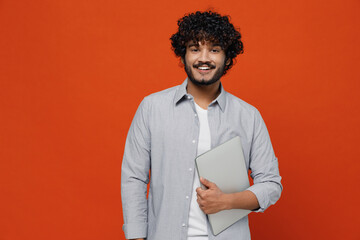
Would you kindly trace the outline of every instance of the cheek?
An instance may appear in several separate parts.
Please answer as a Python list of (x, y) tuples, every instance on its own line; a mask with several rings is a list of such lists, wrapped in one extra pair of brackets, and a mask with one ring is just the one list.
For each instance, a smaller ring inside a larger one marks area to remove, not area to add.
[(222, 65), (222, 64), (226, 64), (225, 61), (226, 60), (225, 55), (223, 56), (219, 56), (216, 61), (218, 65), (219, 64)]
[(194, 59), (194, 58), (190, 56), (186, 56), (188, 57), (185, 57), (185, 61), (187, 65), (192, 66), (193, 65), (195, 60)]

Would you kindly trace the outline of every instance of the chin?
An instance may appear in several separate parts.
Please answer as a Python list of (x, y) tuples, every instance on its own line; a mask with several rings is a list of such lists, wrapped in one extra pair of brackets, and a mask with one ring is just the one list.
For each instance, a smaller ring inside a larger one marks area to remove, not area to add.
[(208, 80), (202, 79), (196, 79), (191, 76), (188, 75), (188, 77), (192, 83), (196, 84), (194, 85), (204, 86), (208, 86), (213, 84), (220, 80), (220, 78), (215, 78), (217, 79), (212, 78)]

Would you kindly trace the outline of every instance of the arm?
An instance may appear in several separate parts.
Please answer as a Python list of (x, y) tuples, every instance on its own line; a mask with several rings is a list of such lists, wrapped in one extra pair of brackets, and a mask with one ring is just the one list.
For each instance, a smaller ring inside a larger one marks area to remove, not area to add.
[(124, 222), (123, 229), (127, 239), (142, 239), (147, 237), (147, 200), (146, 196), (147, 192), (147, 185), (149, 181), (150, 159), (150, 135), (148, 127), (146, 105), (144, 100), (140, 105), (134, 117), (127, 136), (122, 164), (121, 175), (121, 194)]
[(278, 161), (274, 153), (270, 138), (265, 124), (259, 112), (256, 111), (254, 119), (254, 131), (250, 153), (250, 162), (251, 176), (255, 183), (246, 190), (250, 191), (257, 196), (260, 207), (254, 211), (258, 212), (263, 212), (270, 206), (276, 203), (280, 196), (282, 191), (281, 178), (279, 174)]
[(197, 190), (199, 207), (207, 214), (216, 212), (227, 209), (246, 209), (259, 212), (262, 212), (279, 199), (282, 190), (281, 179), (279, 174), (277, 158), (275, 157), (268, 132), (259, 112), (257, 110), (254, 119), (254, 131), (250, 155), (250, 162), (251, 176), (255, 183), (245, 191), (231, 194), (225, 194), (213, 183), (204, 179), (199, 181), (209, 189), (205, 190), (198, 188)]
[(223, 210), (234, 209), (244, 209), (253, 210), (259, 208), (259, 204), (255, 194), (248, 190), (240, 192), (229, 194), (224, 193), (217, 187), (215, 183), (211, 182), (208, 180), (201, 177), (200, 182), (208, 188), (205, 190), (200, 187), (196, 189), (197, 195), (197, 201), (200, 207), (204, 213), (209, 214), (215, 213)]

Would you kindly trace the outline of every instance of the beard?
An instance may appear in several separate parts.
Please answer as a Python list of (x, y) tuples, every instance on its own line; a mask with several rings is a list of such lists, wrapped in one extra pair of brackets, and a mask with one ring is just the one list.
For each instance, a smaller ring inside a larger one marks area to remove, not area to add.
[[(205, 78), (203, 76), (202, 79), (199, 80), (195, 79), (194, 75), (192, 73), (191, 68), (186, 62), (184, 58), (185, 71), (190, 81), (196, 85), (203, 86), (207, 86), (215, 83), (220, 80), (220, 79), (224, 74), (225, 67), (225, 63), (224, 61), (223, 65), (218, 68), (211, 79), (207, 80), (203, 79)], [(209, 69), (213, 69), (216, 67), (208, 63), (199, 63), (192, 66), (195, 68), (199, 67), (198, 66), (206, 65), (211, 68)]]

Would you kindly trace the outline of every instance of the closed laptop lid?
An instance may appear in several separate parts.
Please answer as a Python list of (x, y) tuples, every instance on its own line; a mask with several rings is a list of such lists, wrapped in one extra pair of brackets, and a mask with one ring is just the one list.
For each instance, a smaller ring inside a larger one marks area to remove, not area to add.
[[(250, 186), (248, 176), (248, 171), (246, 167), (245, 161), (242, 149), (240, 137), (237, 136), (197, 157), (195, 160), (199, 177), (202, 177), (216, 184), (223, 193), (232, 193), (244, 191)], [(218, 234), (251, 212), (250, 210), (236, 209), (229, 210), (224, 210), (214, 214), (208, 214), (209, 221), (214, 235)]]

